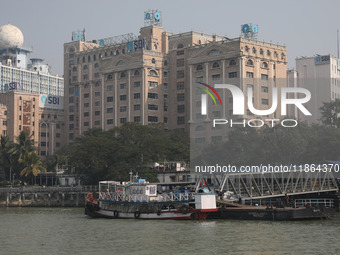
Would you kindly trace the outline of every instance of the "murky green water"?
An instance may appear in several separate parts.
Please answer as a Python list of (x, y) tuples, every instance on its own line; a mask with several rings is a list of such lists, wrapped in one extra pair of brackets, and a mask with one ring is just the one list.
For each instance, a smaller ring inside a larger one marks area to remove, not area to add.
[(177, 221), (169, 220), (163, 221), (95, 219), (90, 219), (83, 214), (84, 209), (76, 208), (0, 208), (0, 254), (119, 254), (255, 254), (340, 254), (340, 213), (332, 220), (284, 222), (249, 221), (227, 220), (191, 221)]

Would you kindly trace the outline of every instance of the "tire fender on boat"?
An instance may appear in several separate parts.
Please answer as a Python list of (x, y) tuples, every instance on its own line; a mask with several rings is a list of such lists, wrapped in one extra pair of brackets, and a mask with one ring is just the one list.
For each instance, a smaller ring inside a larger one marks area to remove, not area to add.
[(134, 216), (137, 220), (140, 216), (140, 213), (141, 212), (137, 211), (134, 213)]
[(114, 213), (113, 213), (115, 218), (118, 218), (119, 216), (119, 212), (115, 210)]
[(157, 213), (158, 216), (160, 216), (162, 212), (161, 210), (158, 210)]
[(93, 196), (91, 192), (87, 194), (87, 198), (90, 202), (91, 201), (93, 200)]
[(182, 214), (186, 214), (190, 211), (189, 210), (188, 206), (184, 205), (182, 206), (181, 206), (180, 210)]

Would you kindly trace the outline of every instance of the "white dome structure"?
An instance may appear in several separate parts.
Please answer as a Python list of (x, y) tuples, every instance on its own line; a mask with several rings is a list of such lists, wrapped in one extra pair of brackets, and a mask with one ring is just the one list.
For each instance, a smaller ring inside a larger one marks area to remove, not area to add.
[(0, 48), (18, 47), (22, 47), (23, 46), (24, 38), (23, 34), (20, 29), (15, 26), (14, 26), (10, 24), (6, 24), (8, 25), (1, 26), (0, 29)]

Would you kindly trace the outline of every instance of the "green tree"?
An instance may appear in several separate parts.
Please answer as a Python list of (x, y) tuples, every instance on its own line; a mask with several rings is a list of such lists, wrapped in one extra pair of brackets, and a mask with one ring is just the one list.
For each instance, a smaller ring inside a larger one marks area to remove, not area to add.
[(328, 125), (339, 128), (340, 126), (340, 99), (335, 99), (335, 100), (328, 103), (323, 103), (323, 105), (320, 109), (322, 115), (321, 120), (323, 124)]
[(34, 145), (34, 141), (32, 138), (33, 135), (29, 136), (25, 131), (21, 131), (18, 137), (16, 137), (16, 140), (17, 142), (15, 146), (12, 150), (11, 153), (19, 155), (18, 156), (18, 158), (23, 160), (27, 157), (29, 153), (36, 150), (37, 149)]
[(37, 154), (33, 151), (30, 151), (25, 157), (21, 158), (19, 158), (19, 162), (23, 164), (25, 166), (24, 167), (20, 173), (21, 176), (29, 177), (27, 176), (32, 175), (32, 185), (33, 183), (33, 176), (37, 176), (39, 173), (43, 173), (46, 172), (46, 168), (44, 167), (42, 162)]

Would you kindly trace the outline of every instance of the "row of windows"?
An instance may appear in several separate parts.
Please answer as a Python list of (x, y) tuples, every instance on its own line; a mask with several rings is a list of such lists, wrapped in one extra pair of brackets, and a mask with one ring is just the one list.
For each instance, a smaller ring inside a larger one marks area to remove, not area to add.
[[(257, 50), (254, 46), (252, 49), (252, 53), (256, 54), (257, 52)], [(283, 52), (281, 55), (281, 60), (284, 60), (285, 59), (285, 55)], [(276, 59), (278, 56), (278, 55), (276, 51), (274, 51), (273, 55)], [(264, 55), (264, 52), (262, 48), (259, 51), (260, 55)], [(271, 51), (267, 50), (266, 54), (270, 57), (271, 55)], [(248, 50), (250, 50), (248, 46), (245, 46), (245, 51), (248, 52), (250, 51)]]
[[(150, 76), (157, 77), (158, 75), (157, 71), (153, 70), (150, 70), (148, 75)], [(120, 78), (126, 78), (127, 76), (126, 72), (121, 72), (120, 74)], [(107, 80), (112, 80), (113, 78), (113, 74), (108, 74), (107, 76)], [(138, 76), (140, 75), (140, 71), (139, 70), (135, 70), (134, 75), (134, 76)], [(165, 72), (163, 73), (165, 77), (167, 76), (167, 72)]]

